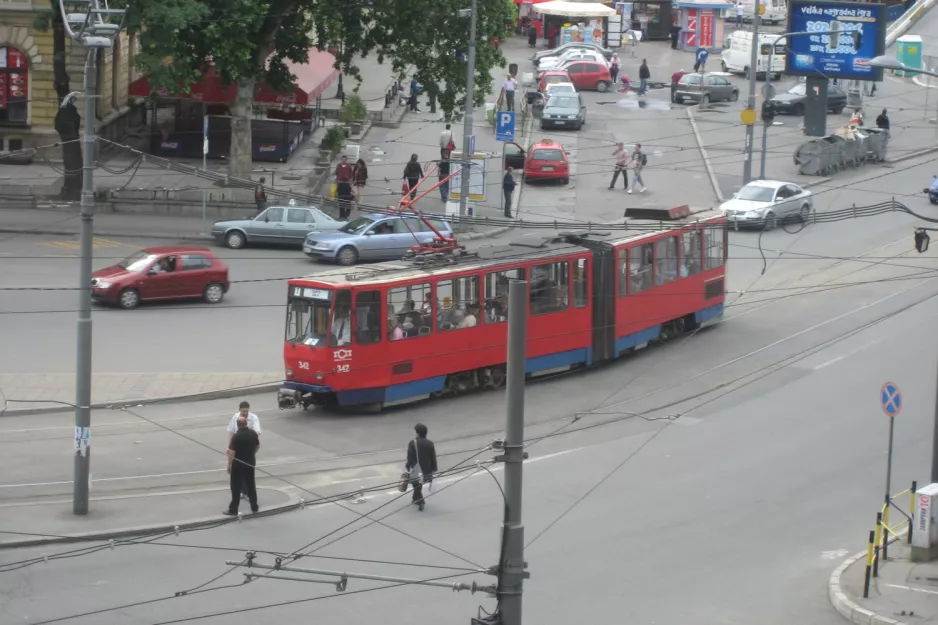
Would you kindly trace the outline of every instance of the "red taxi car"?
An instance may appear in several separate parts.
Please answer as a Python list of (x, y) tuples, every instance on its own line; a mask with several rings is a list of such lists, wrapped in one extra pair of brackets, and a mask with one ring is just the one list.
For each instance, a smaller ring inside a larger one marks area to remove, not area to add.
[(229, 269), (209, 249), (199, 247), (176, 246), (148, 248), (132, 254), (118, 264), (95, 271), (92, 278), (92, 296), (95, 301), (118, 305), (125, 309), (135, 308), (143, 301), (199, 298), (210, 304), (220, 303), (229, 288)]
[(566, 153), (562, 145), (549, 139), (544, 139), (531, 145), (526, 153), (517, 143), (506, 142), (504, 146), (505, 162), (506, 167), (523, 171), (525, 180), (562, 180), (563, 184), (569, 183), (569, 161)]
[(569, 74), (564, 70), (552, 70), (554, 69), (538, 73), (538, 88), (542, 93), (545, 92), (547, 85), (550, 84), (564, 82), (572, 82)]

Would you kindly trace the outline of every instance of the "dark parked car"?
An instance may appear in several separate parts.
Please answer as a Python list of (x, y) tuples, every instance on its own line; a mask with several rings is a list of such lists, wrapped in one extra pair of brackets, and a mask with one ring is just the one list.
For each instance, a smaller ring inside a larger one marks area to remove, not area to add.
[[(805, 83), (799, 83), (786, 92), (777, 94), (772, 98), (771, 102), (776, 112), (782, 114), (804, 115), (805, 105), (807, 99)], [(839, 86), (828, 85), (828, 111), (837, 114), (842, 113), (847, 103), (847, 95)]]
[(212, 304), (220, 302), (229, 288), (229, 269), (210, 250), (198, 247), (174, 246), (148, 248), (133, 254), (117, 264), (94, 272), (92, 279), (92, 296), (95, 301), (117, 305), (126, 309), (136, 308), (142, 301), (181, 299), (201, 299)]
[(536, 53), (532, 60), (536, 67), (542, 59), (559, 56), (571, 50), (582, 50), (599, 52), (605, 57), (607, 61), (611, 59), (614, 53), (612, 50), (606, 49), (599, 45), (594, 43), (570, 42), (553, 49)]
[(673, 97), (675, 103), (681, 104), (685, 101), (708, 103), (723, 100), (733, 102), (737, 101), (739, 97), (739, 90), (728, 79), (729, 74), (721, 72), (712, 72), (708, 73), (688, 73), (681, 78)]

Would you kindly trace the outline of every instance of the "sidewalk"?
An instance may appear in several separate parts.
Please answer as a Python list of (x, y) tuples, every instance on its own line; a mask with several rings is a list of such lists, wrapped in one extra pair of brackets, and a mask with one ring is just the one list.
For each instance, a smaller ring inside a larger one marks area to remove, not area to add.
[[(196, 400), (203, 400), (236, 397), (249, 393), (273, 392), (282, 385), (283, 371), (272, 372), (217, 373), (191, 372), (112, 374), (93, 374), (92, 379), (92, 408), (101, 408), (116, 404), (134, 405), (184, 397)], [(2, 373), (0, 377), (0, 411), (5, 415), (10, 415), (72, 410), (75, 399), (75, 375), (71, 373), (61, 374), (16, 374)], [(4, 411), (3, 399), (7, 402)]]
[(829, 597), (835, 609), (849, 621), (858, 625), (916, 625), (938, 623), (938, 561), (923, 563), (913, 563), (908, 560), (910, 548), (902, 537), (889, 546), (889, 560), (881, 564), (878, 578), (873, 578), (868, 599), (862, 599), (866, 564), (866, 550), (845, 561), (831, 576), (829, 584)]

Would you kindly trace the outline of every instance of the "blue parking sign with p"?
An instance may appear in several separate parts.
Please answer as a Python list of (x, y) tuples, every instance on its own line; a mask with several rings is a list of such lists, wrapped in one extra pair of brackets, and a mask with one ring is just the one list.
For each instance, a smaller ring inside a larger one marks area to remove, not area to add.
[(498, 111), (496, 114), (496, 140), (506, 142), (514, 141), (515, 129), (515, 113), (507, 111)]

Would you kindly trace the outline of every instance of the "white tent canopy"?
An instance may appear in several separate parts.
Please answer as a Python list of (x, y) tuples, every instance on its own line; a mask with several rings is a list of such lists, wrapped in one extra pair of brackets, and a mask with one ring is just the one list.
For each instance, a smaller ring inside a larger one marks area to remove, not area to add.
[(598, 2), (580, 2), (561, 0), (553, 0), (533, 5), (533, 10), (538, 13), (550, 15), (569, 17), (608, 17), (616, 14), (615, 10)]

